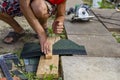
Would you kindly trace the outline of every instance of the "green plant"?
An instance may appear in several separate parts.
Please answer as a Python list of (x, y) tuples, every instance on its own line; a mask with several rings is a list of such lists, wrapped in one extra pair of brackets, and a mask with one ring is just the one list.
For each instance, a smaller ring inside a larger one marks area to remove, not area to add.
[[(110, 9), (115, 7), (116, 6), (110, 3), (105, 0), (102, 0), (102, 2), (98, 2), (98, 3), (101, 9), (102, 8), (109, 8)], [(83, 0), (84, 2), (85, 3), (91, 6), (92, 6), (92, 4), (93, 0)]]
[(20, 55), (22, 51), (22, 48), (18, 48), (20, 49), (16, 49), (12, 52), (15, 53), (20, 59)]
[(60, 36), (62, 39), (66, 39), (66, 35), (64, 34), (66, 34), (64, 29), (63, 32), (60, 34), (55, 34), (53, 31), (52, 27), (49, 27), (48, 30), (48, 36), (52, 37), (56, 36)]
[(116, 6), (110, 3), (105, 0), (100, 1), (102, 2), (98, 2), (98, 3), (101, 9), (102, 8), (109, 8), (110, 9), (115, 7)]
[(92, 5), (92, 0), (83, 0), (83, 2), (89, 5)]
[(24, 72), (24, 73), (28, 79), (29, 80), (39, 80), (41, 79), (37, 77), (35, 73), (31, 72)]
[(120, 34), (115, 32), (114, 33), (113, 31), (112, 36), (115, 37), (115, 38), (119, 44), (120, 42)]
[(63, 80), (62, 77), (59, 77), (58, 80)]
[(54, 69), (58, 68), (52, 64), (52, 65), (49, 66), (50, 71), (49, 74), (46, 74), (45, 72), (43, 79), (44, 80), (54, 80), (55, 75), (51, 73), (53, 69)]
[(53, 31), (52, 27), (49, 27), (48, 30), (48, 36), (52, 37), (55, 36), (56, 36)]

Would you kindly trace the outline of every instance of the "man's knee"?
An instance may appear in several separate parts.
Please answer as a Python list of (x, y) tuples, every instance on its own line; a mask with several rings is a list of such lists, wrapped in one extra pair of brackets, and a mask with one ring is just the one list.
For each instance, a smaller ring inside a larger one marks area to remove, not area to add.
[(47, 7), (44, 1), (39, 2), (39, 0), (35, 0), (31, 3), (31, 7), (35, 16), (38, 18), (42, 18), (46, 17), (47, 13), (48, 15)]

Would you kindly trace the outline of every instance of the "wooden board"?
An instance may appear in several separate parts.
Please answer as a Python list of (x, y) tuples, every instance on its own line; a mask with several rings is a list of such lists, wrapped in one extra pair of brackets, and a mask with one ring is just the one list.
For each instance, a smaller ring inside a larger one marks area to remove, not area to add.
[[(58, 65), (59, 67), (59, 56), (58, 55), (54, 55), (53, 54), (52, 59), (45, 59), (43, 55), (40, 59), (40, 60), (37, 71), (36, 75), (40, 78), (42, 78), (46, 75), (49, 76), (47, 75), (53, 74), (54, 76), (54, 78), (58, 78), (59, 74), (58, 67), (59, 69)], [(52, 71), (50, 71), (50, 67), (49, 69), (50, 65), (52, 65), (56, 67), (55, 69), (54, 67)]]
[(52, 57), (52, 45), (59, 40), (60, 40), (60, 37), (54, 36), (56, 37), (49, 37), (48, 40), (49, 40), (51, 45), (50, 46), (50, 52), (47, 54), (45, 56), (46, 59), (51, 59)]
[[(49, 54), (45, 55), (45, 58), (44, 56), (40, 57), (40, 61), (39, 62), (37, 71), (36, 75), (41, 78), (42, 78), (46, 75), (48, 75), (53, 74), (54, 76), (54, 78), (58, 78), (59, 73), (58, 69), (59, 63), (59, 55), (52, 55), (52, 45), (59, 40), (60, 40), (60, 37), (50, 37), (49, 39), (51, 43), (51, 47), (50, 45), (51, 49), (51, 52)], [(55, 69), (54, 67), (52, 71), (50, 71), (50, 67), (49, 69), (50, 65), (52, 65), (56, 67)]]

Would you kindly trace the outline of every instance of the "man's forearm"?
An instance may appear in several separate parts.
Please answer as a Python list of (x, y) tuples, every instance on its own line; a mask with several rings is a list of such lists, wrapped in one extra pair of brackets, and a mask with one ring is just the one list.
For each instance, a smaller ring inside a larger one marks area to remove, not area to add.
[(60, 4), (59, 4), (57, 8), (57, 12), (55, 21), (65, 22), (64, 21), (65, 17), (65, 13), (66, 9), (65, 11), (66, 7), (66, 0), (62, 3)]
[(56, 17), (55, 21), (64, 22), (65, 16), (59, 16), (57, 17)]

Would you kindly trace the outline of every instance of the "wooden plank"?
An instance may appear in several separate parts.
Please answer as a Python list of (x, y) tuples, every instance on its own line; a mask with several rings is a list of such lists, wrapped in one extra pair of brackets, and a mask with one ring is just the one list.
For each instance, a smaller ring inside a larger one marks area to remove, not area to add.
[[(59, 40), (60, 40), (60, 37), (54, 36), (56, 37), (49, 37), (49, 39), (51, 43), (50, 49), (51, 47), (50, 54), (49, 52), (46, 56), (45, 54), (45, 58), (44, 56), (40, 57), (40, 59), (37, 71), (36, 75), (41, 78), (43, 78), (45, 74), (46, 75), (50, 75), (50, 74), (54, 75), (54, 78), (58, 78), (59, 73), (58, 69), (59, 63), (59, 55), (52, 55), (52, 45)], [(50, 67), (49, 69), (50, 65), (52, 65), (56, 67), (55, 69), (54, 67), (52, 71), (50, 71)]]
[(50, 42), (51, 43), (50, 48), (50, 52), (47, 54), (45, 56), (46, 59), (51, 59), (52, 57), (52, 45), (59, 40), (60, 40), (60, 37), (56, 36), (54, 37), (49, 37), (48, 39)]
[[(47, 76), (51, 74), (55, 75), (54, 76), (54, 78), (58, 78), (59, 74), (58, 67), (59, 69), (58, 65), (59, 67), (59, 56), (58, 55), (54, 55), (53, 54), (52, 59), (45, 59), (43, 55), (40, 59), (40, 60), (37, 71), (36, 75), (40, 78), (42, 78), (46, 75)], [(50, 65), (52, 65), (56, 67), (55, 69), (54, 67), (52, 71), (50, 71), (50, 67), (49, 69)]]

